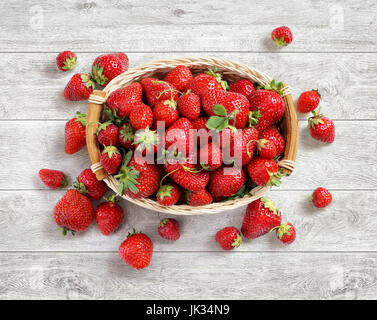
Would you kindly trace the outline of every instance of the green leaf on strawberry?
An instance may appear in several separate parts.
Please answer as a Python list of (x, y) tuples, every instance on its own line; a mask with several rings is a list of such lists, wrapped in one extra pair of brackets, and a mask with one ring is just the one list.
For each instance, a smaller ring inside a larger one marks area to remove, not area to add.
[(98, 65), (94, 65), (92, 69), (93, 76), (95, 80), (98, 84), (102, 86), (106, 83), (108, 79), (107, 78), (103, 73), (103, 67), (99, 67)]
[(280, 95), (282, 95), (283, 94), (281, 90), (283, 86), (283, 83), (281, 82), (277, 82), (274, 80), (273, 79), (269, 85), (265, 85), (264, 88), (266, 90), (271, 90), (275, 91)]
[(117, 195), (122, 195), (125, 191), (129, 190), (135, 194), (139, 192), (139, 191), (136, 185), (140, 183), (136, 180), (138, 179), (140, 174), (138, 170), (137, 170), (132, 166), (127, 166), (130, 161), (132, 157), (132, 151), (129, 151), (123, 158), (123, 162), (119, 170), (119, 174), (115, 175), (115, 178), (118, 180), (119, 184)]

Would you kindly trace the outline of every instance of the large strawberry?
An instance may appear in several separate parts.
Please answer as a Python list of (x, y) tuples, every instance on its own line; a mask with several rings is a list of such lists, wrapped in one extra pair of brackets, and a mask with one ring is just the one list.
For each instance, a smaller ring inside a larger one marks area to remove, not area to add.
[(59, 53), (56, 59), (56, 62), (58, 69), (64, 72), (68, 71), (74, 68), (76, 64), (77, 58), (76, 54), (74, 52), (70, 51), (64, 51), (60, 53)]
[(95, 80), (98, 84), (102, 86), (106, 86), (111, 80), (122, 73), (126, 72), (128, 70), (129, 64), (128, 56), (124, 53), (120, 52), (116, 52), (118, 53), (105, 54), (98, 56), (94, 61), (92, 67), (92, 73)]
[(99, 144), (107, 146), (111, 145), (115, 146), (119, 146), (119, 137), (118, 139), (119, 134), (119, 130), (118, 126), (117, 126), (110, 121), (109, 121), (99, 124), (97, 131), (97, 136)]
[(95, 212), (96, 221), (99, 229), (102, 234), (107, 236), (114, 232), (120, 226), (124, 219), (124, 212), (121, 206), (116, 203), (117, 199), (115, 196), (111, 196), (104, 202), (98, 205)]
[(210, 173), (209, 191), (215, 200), (222, 200), (233, 195), (238, 191), (239, 191), (246, 181), (245, 176), (244, 168), (238, 169), (231, 167), (227, 167), (223, 166)]
[(192, 78), (192, 74), (189, 68), (183, 65), (178, 65), (178, 66), (171, 70), (167, 75), (164, 80), (164, 81), (168, 82), (172, 84), (176, 87), (176, 89), (180, 91), (184, 91), (187, 84)]
[(205, 93), (209, 90), (217, 89), (220, 90), (228, 90), (228, 85), (226, 81), (222, 80), (220, 73), (217, 73), (217, 66), (204, 73), (199, 73), (192, 79), (188, 82), (185, 89), (190, 90), (201, 97)]
[(213, 198), (209, 192), (205, 189), (202, 189), (202, 190), (194, 192), (190, 191), (185, 191), (186, 199), (187, 204), (191, 206), (197, 206), (208, 205), (212, 203), (213, 202)]
[(39, 172), (39, 176), (43, 183), (47, 186), (52, 189), (61, 188), (65, 188), (68, 184), (68, 182), (64, 172), (57, 170), (45, 169), (41, 169)]
[(272, 125), (259, 133), (259, 139), (265, 139), (273, 141), (276, 147), (276, 155), (278, 156), (283, 154), (284, 153), (285, 145), (285, 141), (283, 137), (275, 125)]
[(187, 92), (180, 96), (177, 102), (178, 111), (182, 116), (187, 118), (191, 121), (192, 121), (198, 118), (201, 112), (201, 104), (200, 97), (194, 93), (187, 91)]
[(87, 74), (78, 73), (73, 75), (69, 82), (67, 84), (63, 92), (64, 98), (72, 101), (87, 100), (95, 88), (95, 84), (90, 75), (91, 74)]
[(310, 133), (313, 138), (322, 142), (330, 144), (334, 141), (335, 137), (335, 126), (332, 120), (320, 113), (320, 108), (317, 113), (313, 111), (312, 112), (313, 116), (308, 119), (309, 126), (310, 130)]
[(270, 186), (276, 186), (280, 185), (281, 181), (279, 180), (285, 175), (281, 171), (276, 161), (272, 159), (267, 159), (260, 157), (254, 157), (248, 165), (247, 169), (251, 179), (256, 185), (263, 186), (267, 185)]
[(195, 139), (192, 123), (186, 118), (180, 118), (175, 122), (166, 130), (164, 135), (165, 147), (167, 150), (171, 149), (170, 147), (174, 148), (180, 152), (185, 156), (188, 156), (190, 152), (194, 151)]
[(135, 106), (132, 110), (129, 116), (130, 122), (133, 127), (137, 130), (141, 129), (150, 128), (153, 124), (153, 113), (151, 109), (148, 105), (142, 104)]
[(253, 84), (250, 80), (242, 79), (240, 80), (239, 80), (230, 85), (230, 91), (242, 94), (248, 98), (249, 100), (255, 91), (254, 85)]
[(65, 126), (65, 152), (68, 154), (72, 154), (77, 152), (83, 148), (86, 144), (86, 114), (81, 114), (80, 112), (76, 112), (77, 116), (67, 122)]
[(178, 92), (174, 85), (164, 81), (159, 80), (155, 78), (143, 78), (141, 83), (149, 105), (153, 108), (159, 101), (163, 101), (168, 100), (177, 101), (178, 97)]
[(245, 213), (243, 221), (241, 230), (244, 236), (249, 239), (254, 239), (258, 237), (262, 236), (281, 224), (281, 213), (272, 200), (265, 197), (254, 201), (248, 205)]
[(122, 156), (120, 152), (117, 147), (110, 145), (109, 146), (105, 146), (103, 150), (100, 155), (100, 162), (103, 167), (107, 173), (111, 174), (115, 174), (118, 170), (118, 169), (121, 164), (122, 160)]
[(75, 184), (75, 188), (77, 188), (82, 194), (86, 195), (89, 199), (94, 200), (98, 200), (102, 198), (106, 192), (107, 191), (107, 187), (104, 181), (101, 181), (97, 180), (96, 176), (92, 171), (91, 169), (84, 169), (80, 174), (77, 179), (77, 181)]

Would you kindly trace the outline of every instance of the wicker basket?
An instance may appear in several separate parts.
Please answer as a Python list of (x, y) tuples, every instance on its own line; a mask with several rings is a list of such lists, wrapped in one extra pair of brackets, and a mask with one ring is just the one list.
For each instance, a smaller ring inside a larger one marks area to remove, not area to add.
[[(235, 62), (226, 59), (218, 58), (208, 58), (189, 57), (166, 60), (161, 60), (148, 63), (136, 68), (129, 70), (113, 79), (102, 91), (95, 90), (89, 99), (89, 105), (87, 117), (87, 130), (86, 138), (88, 151), (92, 165), (91, 168), (99, 180), (104, 180), (107, 185), (116, 193), (119, 185), (114, 177), (107, 174), (102, 167), (99, 161), (100, 153), (96, 132), (98, 125), (92, 123), (97, 123), (100, 119), (103, 104), (111, 93), (119, 88), (127, 86), (133, 82), (150, 76), (161, 78), (177, 65), (187, 65), (194, 73), (204, 71), (215, 66), (222, 75), (225, 80), (234, 81), (242, 78), (249, 79), (253, 82), (263, 85), (269, 84), (271, 80), (268, 76), (256, 70)], [(123, 198), (137, 205), (148, 209), (170, 214), (185, 215), (213, 214), (243, 206), (263, 196), (271, 187), (266, 186), (253, 188), (249, 194), (241, 198), (234, 199), (203, 206), (195, 207), (183, 204), (175, 205), (168, 207), (162, 206), (154, 200), (148, 198), (144, 199), (133, 199), (123, 195)], [(285, 113), (279, 124), (282, 133), (286, 140), (286, 146), (283, 159), (278, 164), (289, 175), (294, 168), (294, 164), (296, 157), (298, 142), (298, 128), (297, 117), (294, 104), (288, 87), (285, 83), (282, 90), (283, 92), (283, 98), (287, 106)]]

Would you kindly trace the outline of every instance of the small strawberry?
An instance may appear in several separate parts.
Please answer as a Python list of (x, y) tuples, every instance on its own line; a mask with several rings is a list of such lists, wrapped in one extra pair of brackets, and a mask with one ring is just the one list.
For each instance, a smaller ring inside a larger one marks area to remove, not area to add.
[(111, 174), (115, 174), (120, 166), (122, 162), (122, 156), (120, 152), (117, 147), (111, 145), (109, 146), (104, 146), (104, 148), (100, 156), (100, 162), (103, 167), (107, 173)]
[(77, 179), (77, 181), (74, 186), (77, 189), (83, 194), (87, 196), (89, 199), (94, 200), (98, 200), (102, 198), (106, 192), (107, 191), (107, 187), (104, 181), (101, 181), (97, 180), (96, 176), (92, 171), (91, 169), (84, 169), (80, 174)]
[(172, 146), (180, 152), (186, 156), (190, 154), (190, 152), (194, 150), (195, 140), (195, 136), (193, 131), (193, 127), (190, 121), (186, 118), (180, 118), (169, 127), (165, 132), (164, 137), (165, 145), (165, 149), (168, 149)]
[(68, 182), (64, 172), (56, 170), (46, 169), (41, 169), (39, 172), (39, 176), (43, 183), (51, 189), (64, 188), (68, 185)]
[(180, 91), (184, 91), (187, 84), (192, 78), (192, 74), (189, 68), (183, 65), (178, 65), (178, 66), (171, 70), (167, 75), (164, 80), (165, 81), (170, 83), (174, 85), (176, 89)]
[(278, 156), (283, 154), (284, 153), (285, 145), (285, 141), (283, 137), (275, 125), (273, 125), (263, 130), (259, 135), (259, 139), (265, 139), (273, 141), (276, 147), (276, 155)]
[(281, 224), (281, 213), (274, 203), (270, 198), (263, 197), (250, 203), (247, 207), (244, 217), (241, 230), (244, 236), (249, 239), (254, 239), (258, 237), (262, 236)]
[(116, 203), (117, 199), (114, 195), (104, 200), (108, 200), (98, 205), (95, 212), (95, 216), (98, 227), (101, 233), (106, 236), (114, 232), (120, 226), (124, 219), (124, 213), (123, 208)]
[(323, 208), (329, 205), (332, 201), (332, 196), (330, 192), (327, 189), (320, 187), (313, 192), (312, 197), (312, 201), (315, 207), (319, 208)]
[(92, 73), (95, 80), (98, 84), (102, 86), (106, 86), (111, 80), (122, 73), (126, 72), (128, 70), (129, 64), (128, 56), (124, 53), (118, 52), (117, 53), (105, 54), (98, 56), (94, 61), (92, 67)]
[(231, 167), (227, 167), (223, 166), (210, 173), (209, 191), (215, 200), (221, 200), (225, 198), (233, 195), (240, 190), (245, 183), (245, 173), (243, 168), (238, 169)]
[(200, 97), (197, 95), (189, 91), (188, 91), (182, 95), (178, 98), (177, 104), (178, 110), (181, 115), (187, 118), (191, 121), (192, 121), (198, 118), (200, 114), (201, 110), (201, 106)]
[(77, 152), (83, 148), (86, 144), (86, 114), (81, 114), (80, 112), (76, 112), (77, 116), (68, 121), (65, 125), (65, 152), (68, 154), (72, 154)]
[(276, 228), (276, 234), (278, 239), (285, 244), (289, 245), (290, 244), (295, 241), (296, 236), (296, 232), (294, 226), (289, 222), (282, 224), (278, 227), (274, 227)]
[(260, 157), (268, 159), (272, 159), (276, 157), (277, 156), (277, 152), (275, 143), (271, 140), (265, 139), (261, 139), (257, 140), (257, 149)]
[(310, 133), (313, 138), (322, 142), (330, 144), (334, 141), (335, 137), (335, 126), (332, 120), (322, 114), (320, 114), (320, 108), (317, 113), (313, 111), (312, 112), (313, 116), (308, 119), (309, 126), (310, 130)]
[(254, 85), (253, 84), (250, 80), (242, 79), (243, 80), (239, 80), (230, 85), (230, 91), (242, 94), (248, 99), (250, 99), (250, 98), (255, 91)]
[(93, 207), (89, 199), (76, 190), (70, 188), (65, 194), (56, 204), (53, 213), (53, 217), (57, 225), (63, 229), (63, 235), (66, 235), (67, 231), (71, 231), (74, 236), (74, 232), (84, 231), (89, 227), (93, 220), (95, 215)]
[(164, 81), (159, 80), (155, 78), (143, 78), (141, 83), (149, 105), (153, 108), (159, 101), (167, 101), (165, 100), (177, 101), (178, 97), (178, 92), (174, 85)]
[(203, 168), (210, 171), (214, 170), (218, 168), (222, 165), (223, 160), (222, 153), (219, 147), (214, 143), (209, 143), (200, 149), (199, 156), (200, 163)]
[(156, 128), (159, 121), (164, 123), (165, 128), (169, 127), (172, 124), (178, 119), (179, 115), (177, 108), (176, 102), (171, 100), (166, 100), (164, 101), (160, 101), (156, 103), (153, 110), (154, 122)]
[(180, 188), (175, 184), (171, 183), (161, 186), (157, 193), (157, 202), (161, 205), (166, 206), (170, 206), (175, 204), (179, 201), (181, 194)]
[(312, 111), (316, 109), (318, 106), (320, 102), (320, 97), (321, 97), (318, 91), (316, 90), (310, 90), (312, 91), (307, 91), (302, 93), (299, 97), (297, 104), (297, 111), (301, 113), (307, 113)]
[(205, 189), (202, 189), (202, 190), (194, 192), (190, 191), (185, 191), (187, 204), (191, 206), (199, 206), (208, 205), (212, 203), (213, 202), (213, 198), (209, 192)]
[(134, 140), (134, 135), (135, 131), (131, 124), (127, 122), (122, 125), (119, 130), (119, 138), (120, 144), (124, 147), (128, 149), (133, 148), (136, 146), (133, 144)]
[(107, 146), (111, 145), (115, 146), (119, 146), (119, 137), (118, 139), (119, 132), (119, 128), (114, 124), (110, 121), (109, 121), (99, 124), (97, 131), (97, 136), (99, 144), (101, 144)]
[(286, 46), (292, 42), (293, 38), (292, 32), (291, 31), (289, 27), (285, 26), (281, 26), (281, 27), (276, 28), (272, 31), (271, 35), (271, 39), (280, 47), (282, 46)]
[(153, 253), (153, 244), (149, 237), (142, 233), (136, 233), (134, 229), (133, 234), (129, 233), (127, 239), (123, 241), (119, 248), (119, 253), (122, 260), (132, 267), (139, 270), (149, 266)]
[(228, 90), (228, 85), (226, 81), (222, 80), (221, 74), (217, 73), (217, 69), (216, 65), (213, 69), (206, 72), (197, 74), (196, 76), (187, 83), (185, 90), (190, 90), (201, 97), (205, 93), (209, 90), (217, 89), (220, 90)]
[(159, 135), (156, 130), (151, 130), (150, 131), (148, 127), (146, 129), (140, 130), (139, 130), (135, 133), (134, 140), (133, 144), (136, 149), (135, 151), (142, 154), (142, 155), (146, 155), (146, 152), (151, 153), (156, 153), (160, 147), (161, 145), (161, 139)]
[(64, 72), (68, 71), (74, 68), (76, 64), (77, 58), (76, 54), (74, 52), (70, 51), (64, 51), (60, 53), (59, 53), (56, 59), (56, 62), (58, 69)]
[(218, 243), (223, 250), (231, 250), (240, 246), (242, 242), (242, 238), (240, 233), (238, 229), (234, 227), (225, 227), (217, 232), (215, 238)]
[(175, 241), (179, 239), (180, 237), (180, 227), (178, 221), (174, 219), (170, 218), (166, 218), (161, 220), (158, 228), (158, 232), (161, 237), (168, 240)]
[(272, 159), (267, 159), (259, 157), (254, 157), (247, 167), (249, 175), (251, 179), (256, 185), (263, 186), (267, 185), (268, 186), (277, 186), (281, 184), (280, 178), (285, 175), (279, 170), (279, 167), (276, 161)]
[(153, 114), (152, 110), (149, 106), (144, 104), (140, 104), (140, 105), (134, 107), (131, 112), (129, 118), (131, 124), (136, 130), (140, 129), (144, 129), (148, 127), (150, 128), (153, 124)]
[(72, 101), (87, 100), (95, 88), (95, 84), (92, 79), (90, 74), (77, 73), (73, 75), (69, 82), (67, 84), (63, 92), (64, 98)]

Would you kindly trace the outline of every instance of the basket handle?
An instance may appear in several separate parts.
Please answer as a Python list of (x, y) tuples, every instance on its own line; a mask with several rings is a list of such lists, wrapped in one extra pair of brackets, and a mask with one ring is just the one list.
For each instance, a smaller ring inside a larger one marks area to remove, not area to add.
[[(86, 141), (88, 152), (92, 166), (93, 165), (100, 162), (100, 151), (98, 141), (96, 134), (98, 127), (98, 122), (99, 122), (102, 109), (102, 102), (105, 98), (106, 92), (98, 90), (94, 90), (89, 100), (88, 112), (87, 114), (86, 137)], [(94, 172), (98, 180), (104, 180), (108, 175), (104, 169), (101, 167)]]

